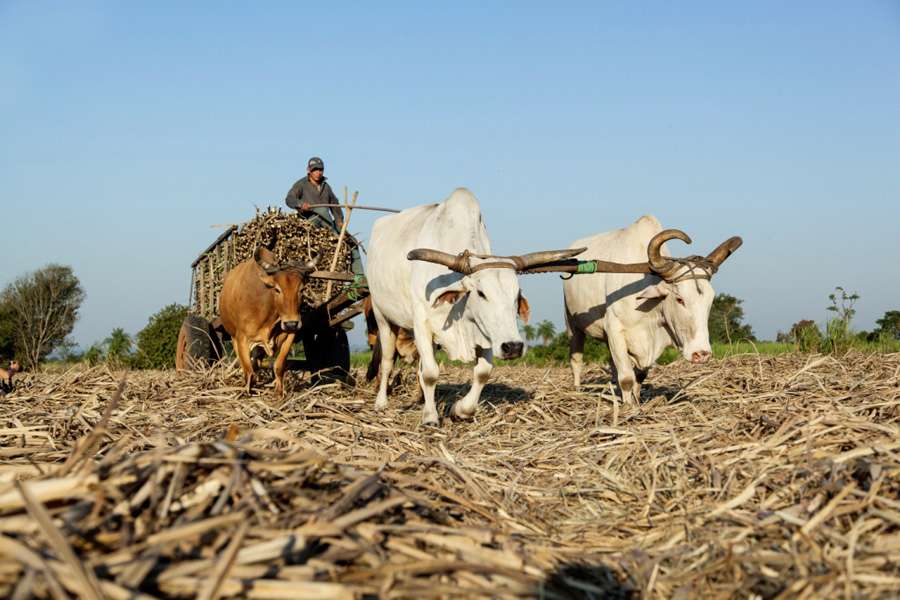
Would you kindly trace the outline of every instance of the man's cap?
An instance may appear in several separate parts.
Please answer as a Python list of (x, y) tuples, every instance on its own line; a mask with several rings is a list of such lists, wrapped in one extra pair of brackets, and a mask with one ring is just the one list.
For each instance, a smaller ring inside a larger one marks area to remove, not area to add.
[(318, 157), (311, 157), (308, 162), (308, 168), (311, 170), (321, 169), (322, 171), (324, 168), (324, 164), (322, 159)]

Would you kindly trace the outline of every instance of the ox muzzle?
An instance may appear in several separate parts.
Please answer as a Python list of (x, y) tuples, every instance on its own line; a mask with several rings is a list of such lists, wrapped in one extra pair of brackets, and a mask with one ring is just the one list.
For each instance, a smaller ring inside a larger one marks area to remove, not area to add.
[(521, 342), (502, 342), (501, 347), (502, 359), (509, 360), (518, 358), (522, 356), (524, 348), (524, 344)]

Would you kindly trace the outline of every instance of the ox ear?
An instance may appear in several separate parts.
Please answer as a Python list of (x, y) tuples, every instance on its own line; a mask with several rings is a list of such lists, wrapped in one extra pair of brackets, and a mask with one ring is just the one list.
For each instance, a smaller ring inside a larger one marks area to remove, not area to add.
[(462, 290), (454, 290), (450, 289), (443, 292), (436, 298), (432, 305), (433, 309), (442, 304), (454, 304), (468, 295), (468, 291)]
[(670, 292), (665, 283), (660, 283), (646, 288), (635, 298), (638, 300), (664, 299)]
[(530, 316), (530, 307), (528, 302), (526, 298), (520, 293), (518, 297), (517, 306), (517, 312), (520, 319), (526, 324), (528, 323)]
[(277, 259), (271, 251), (262, 246), (258, 246), (254, 252), (254, 260), (265, 272), (276, 268), (277, 264)]

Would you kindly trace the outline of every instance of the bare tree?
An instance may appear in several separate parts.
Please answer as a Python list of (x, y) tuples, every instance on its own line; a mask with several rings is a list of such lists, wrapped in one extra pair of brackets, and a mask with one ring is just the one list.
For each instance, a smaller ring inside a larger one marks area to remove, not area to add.
[(18, 278), (5, 289), (2, 296), (2, 302), (12, 314), (16, 346), (28, 368), (35, 369), (42, 360), (70, 334), (78, 317), (78, 311), (85, 297), (79, 281), (69, 266), (52, 264)]

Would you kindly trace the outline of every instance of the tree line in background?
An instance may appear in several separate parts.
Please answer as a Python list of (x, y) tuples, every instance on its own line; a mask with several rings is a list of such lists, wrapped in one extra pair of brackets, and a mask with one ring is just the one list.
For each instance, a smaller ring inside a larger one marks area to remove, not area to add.
[[(834, 314), (834, 318), (828, 319), (824, 333), (813, 320), (802, 320), (792, 326), (788, 333), (778, 332), (777, 342), (803, 352), (840, 353), (855, 348), (900, 350), (900, 311), (887, 311), (882, 318), (876, 321), (877, 327), (872, 331), (853, 331), (850, 324), (856, 312), (853, 306), (860, 296), (855, 293), (849, 293), (840, 286), (829, 297), (830, 305), (826, 309)], [(715, 345), (729, 345), (758, 341), (750, 325), (743, 322), (744, 317), (743, 300), (728, 294), (721, 293), (716, 295), (711, 307), (708, 325), (710, 342)], [(533, 325), (523, 325), (522, 332), (528, 341), (540, 345), (533, 345), (521, 362), (541, 364), (547, 362), (564, 363), (568, 361), (568, 336), (565, 331), (557, 333), (552, 321), (545, 320)], [(587, 337), (584, 352), (584, 360), (588, 362), (604, 362), (608, 360), (609, 352), (605, 344)], [(661, 362), (671, 362), (678, 354), (673, 352), (665, 352)]]
[(159, 369), (174, 367), (177, 338), (181, 323), (187, 313), (187, 307), (176, 304), (169, 305), (151, 317), (146, 327), (133, 338), (121, 328), (114, 329), (109, 337), (81, 352), (69, 337), (77, 321), (85, 294), (71, 267), (53, 264), (20, 277), (6, 286), (0, 295), (0, 358), (4, 361), (16, 358), (29, 370), (33, 370), (53, 354), (63, 362), (85, 362), (91, 365), (106, 363), (114, 367)]
[(868, 344), (879, 344), (883, 345), (900, 340), (900, 311), (894, 310), (885, 312), (882, 318), (876, 320), (876, 328), (871, 331), (854, 331), (851, 326), (852, 320), (856, 313), (855, 305), (861, 296), (854, 292), (848, 292), (839, 285), (829, 297), (830, 304), (826, 309), (835, 315), (827, 321), (824, 331), (814, 321), (807, 319), (796, 322), (788, 332), (778, 331), (776, 338), (776, 342), (791, 343), (800, 351), (805, 352), (840, 353), (854, 347), (864, 346)]
[[(184, 305), (171, 304), (150, 317), (147, 325), (133, 338), (121, 328), (115, 328), (108, 337), (82, 352), (68, 338), (74, 328), (85, 294), (71, 267), (52, 264), (14, 280), (0, 294), (0, 359), (6, 361), (15, 357), (29, 369), (35, 369), (53, 353), (62, 362), (85, 362), (91, 365), (105, 363), (117, 368), (161, 369), (174, 367), (176, 345), (180, 326), (188, 311)], [(840, 353), (855, 347), (871, 347), (874, 342), (883, 346), (900, 340), (900, 310), (887, 311), (872, 331), (854, 331), (851, 325), (859, 295), (837, 287), (829, 297), (830, 305), (826, 309), (835, 315), (827, 321), (823, 331), (813, 320), (806, 319), (796, 322), (788, 332), (778, 332), (777, 341), (804, 352)], [(731, 344), (757, 341), (750, 325), (744, 322), (743, 300), (727, 294), (718, 294), (712, 304), (709, 320), (710, 341), (714, 344)], [(551, 321), (545, 320), (535, 325), (523, 325), (523, 335), (533, 345), (526, 358), (564, 362), (568, 360), (568, 338), (566, 332), (558, 332)], [(585, 349), (585, 361), (605, 361), (609, 353), (605, 344), (588, 338)]]

